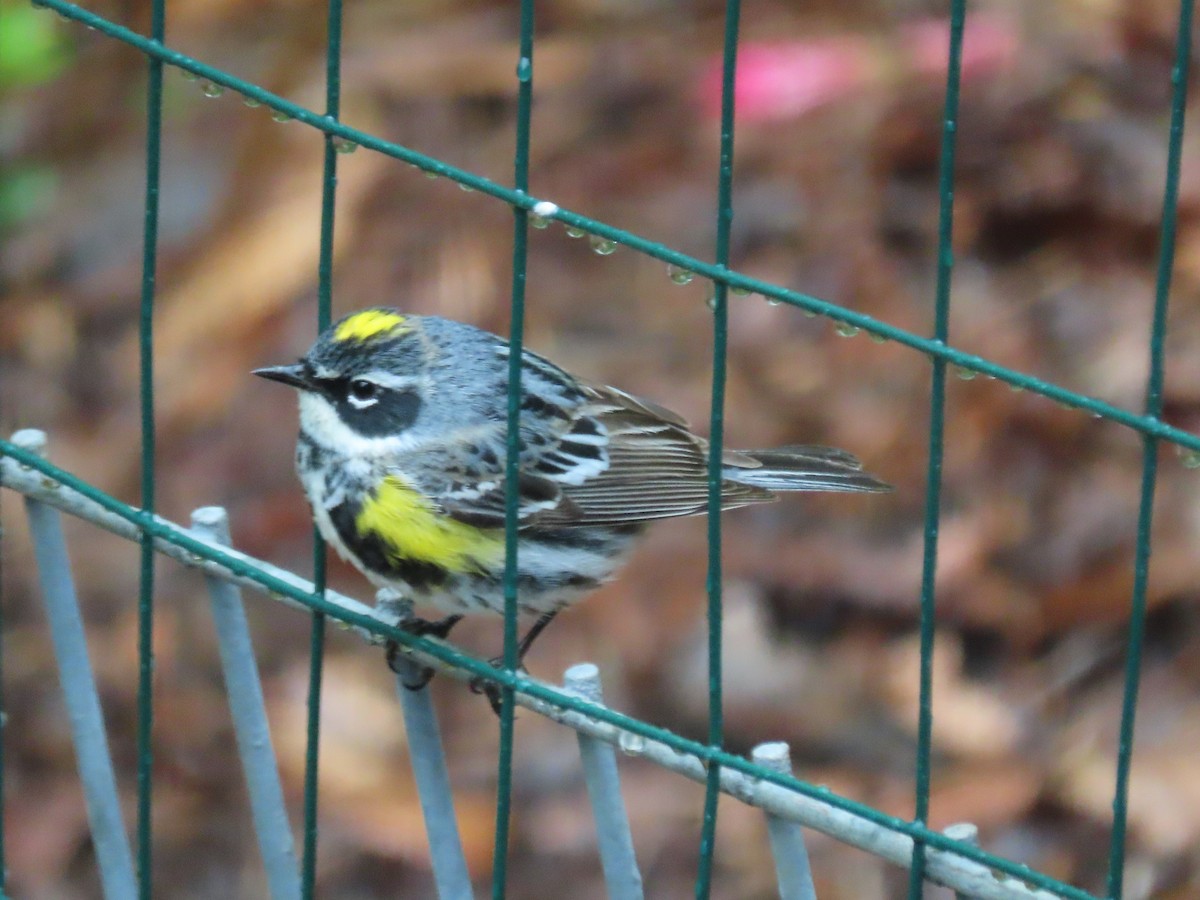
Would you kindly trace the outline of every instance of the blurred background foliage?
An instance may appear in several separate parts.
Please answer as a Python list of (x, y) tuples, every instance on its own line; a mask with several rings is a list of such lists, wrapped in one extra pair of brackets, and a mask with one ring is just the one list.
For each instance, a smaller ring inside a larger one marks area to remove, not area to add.
[[(1124, 429), (990, 381), (951, 377), (939, 574), (932, 825), (977, 821), (986, 847), (1093, 890), (1103, 889), (1141, 442)], [(848, 447), (898, 490), (888, 497), (802, 497), (731, 514), (726, 528), (728, 746), (789, 739), (801, 776), (901, 816), (911, 815), (918, 656), (916, 632), (929, 372), (924, 358), (753, 296), (732, 297), (727, 429), (732, 446), (817, 442)], [(1135, 410), (1141, 406), (1161, 202), (1175, 1), (1028, 0), (970, 4), (957, 179), (952, 340), (965, 349)], [(291, 470), (295, 408), (249, 369), (295, 358), (314, 336), (321, 135), (167, 70), (156, 344), (160, 511), (179, 522), (198, 504), (228, 505), (238, 547), (304, 573), (310, 568), (308, 514)], [(135, 51), (18, 1), (0, 1), (0, 426), (47, 428), (54, 460), (132, 503), (137, 499), (136, 325), (142, 218), (145, 62)], [(944, 5), (915, 0), (748, 0), (743, 9), (733, 267), (926, 334), (931, 327), (937, 206), (936, 173), (947, 33)], [(714, 0), (562, 0), (538, 7), (532, 193), (703, 257), (711, 254), (717, 161), (716, 81), (723, 9)], [(345, 11), (344, 121), (505, 183), (512, 175), (516, 10), (495, 0), (392, 4), (365, 0)], [(259, 897), (264, 891), (200, 579), (163, 563), (156, 619), (155, 885), (163, 897)], [(1194, 898), (1200, 890), (1199, 476), (1165, 447), (1156, 511), (1149, 633), (1132, 783), (1128, 897)], [(362, 149), (340, 158), (334, 314), (377, 303), (506, 330), (512, 217), (501, 204)], [(527, 344), (580, 373), (652, 397), (701, 423), (707, 418), (711, 287), (623, 249), (603, 257), (555, 226), (531, 235)], [(433, 886), (392, 683), (380, 654), (331, 629), (325, 690), (319, 894), (331, 897), (430, 896)], [(4, 498), (7, 859), (19, 897), (95, 897), (99, 887), (19, 504)], [(621, 579), (563, 618), (531, 655), (531, 672), (551, 680), (582, 658), (600, 663), (613, 706), (692, 736), (704, 735), (703, 521), (660, 524)], [(512, 897), (602, 897), (590, 818), (569, 732), (519, 717)], [(169, 44), (316, 110), (323, 106), (325, 7), (297, 0), (177, 0), (168, 6)], [(123, 791), (133, 797), (136, 548), (71, 522), (67, 526)], [(1200, 428), (1200, 144), (1193, 99), (1186, 145), (1166, 379), (1166, 416), (1176, 426)], [(649, 896), (691, 896), (702, 792), (630, 759), (622, 771)], [(480, 880), (490, 868), (496, 725), (481, 699), (445, 679), (435, 683), (469, 861)], [(257, 599), (250, 606), (282, 771), (299, 820), (308, 619)], [(761, 817), (729, 800), (720, 807), (716, 896), (771, 897), (774, 882)], [(814, 834), (809, 845), (822, 898), (897, 897), (901, 873)], [(475, 621), (455, 636), (482, 657), (499, 652), (499, 622)], [(91, 7), (145, 33), (148, 4), (133, 0)], [(335, 562), (332, 584), (366, 598), (364, 581)]]

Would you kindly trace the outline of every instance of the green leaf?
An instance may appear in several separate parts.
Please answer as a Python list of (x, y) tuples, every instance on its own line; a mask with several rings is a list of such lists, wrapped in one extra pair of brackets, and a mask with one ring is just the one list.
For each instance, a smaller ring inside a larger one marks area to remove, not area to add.
[(10, 0), (0, 0), (0, 89), (40, 84), (52, 79), (70, 63), (72, 54), (57, 18), (48, 10), (36, 8), (29, 4)]

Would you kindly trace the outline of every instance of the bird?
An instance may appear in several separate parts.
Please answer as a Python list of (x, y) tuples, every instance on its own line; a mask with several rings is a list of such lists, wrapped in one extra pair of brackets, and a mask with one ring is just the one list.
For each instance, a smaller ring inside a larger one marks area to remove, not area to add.
[[(299, 395), (299, 432), (294, 463), (318, 529), (330, 546), (378, 588), (387, 588), (446, 615), (439, 620), (411, 619), (403, 626), (413, 633), (443, 637), (467, 614), (504, 612), (506, 469), (510, 344), (505, 338), (456, 320), (375, 306), (349, 314), (324, 331), (296, 364), (258, 368), (252, 374), (295, 388)], [(517, 607), (520, 615), (536, 619), (517, 646), (519, 663), (555, 615), (615, 576), (648, 524), (659, 519), (705, 514), (709, 508), (709, 442), (692, 431), (683, 417), (661, 405), (610, 386), (578, 377), (533, 351), (521, 349), (517, 480)], [(721, 453), (721, 510), (774, 501), (780, 491), (882, 492), (892, 489), (845, 450), (813, 445), (794, 445), (762, 450), (726, 450)]]

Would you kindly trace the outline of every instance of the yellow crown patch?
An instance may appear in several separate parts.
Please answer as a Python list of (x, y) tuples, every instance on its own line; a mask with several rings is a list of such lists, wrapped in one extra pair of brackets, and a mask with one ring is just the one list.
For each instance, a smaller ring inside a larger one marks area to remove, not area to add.
[(386, 336), (397, 336), (411, 330), (411, 326), (406, 325), (406, 317), (388, 310), (372, 309), (352, 315), (341, 322), (337, 327), (333, 337), (338, 341), (363, 341)]

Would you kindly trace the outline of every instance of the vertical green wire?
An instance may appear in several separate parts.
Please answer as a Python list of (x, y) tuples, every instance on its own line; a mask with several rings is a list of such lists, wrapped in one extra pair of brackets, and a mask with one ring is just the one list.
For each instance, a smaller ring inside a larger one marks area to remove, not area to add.
[[(932, 723), (932, 665), (935, 623), (935, 590), (944, 443), (946, 363), (941, 358), (933, 358), (932, 367), (923, 561), (920, 602), (920, 648), (919, 703), (915, 780), (915, 821), (923, 825), (928, 821), (931, 773)], [(934, 334), (935, 340), (943, 342), (948, 339), (951, 279), (954, 259), (952, 245), (953, 207), (953, 185), (962, 58), (962, 44), (965, 16), (965, 0), (953, 0), (951, 7), (949, 57), (944, 105), (939, 178), (940, 199)], [(918, 840), (914, 843), (908, 894), (910, 900), (918, 900), (922, 896), (925, 870), (925, 844)]]
[[(314, 896), (318, 831), (318, 792), (321, 709), (325, 628), (325, 614), (313, 611), (311, 621), (304, 786), (304, 815), (301, 872), (301, 893), (306, 900)], [(325, 133), (322, 181), (321, 225), (318, 268), (318, 299), (317, 330), (322, 333), (331, 323), (333, 243), (337, 174), (337, 149), (332, 136)], [(326, 117), (336, 120), (340, 113), (340, 77), (342, 14), (341, 0), (330, 0), (328, 9), (327, 54)], [(314, 528), (313, 570), (315, 592), (323, 596), (326, 585), (326, 548), (319, 531)]]
[[(709, 707), (708, 743), (715, 748), (723, 745), (721, 512), (723, 479), (724, 406), (725, 400), (727, 342), (727, 284), (717, 280), (714, 284), (713, 363), (710, 421), (710, 444), (708, 466), (708, 563), (706, 580), (708, 629)], [(732, 217), (732, 187), (735, 120), (735, 82), (741, 0), (727, 0), (724, 36), (715, 262), (722, 270), (728, 266)], [(714, 762), (707, 768), (699, 861), (695, 892), (696, 898), (708, 898), (711, 890), (716, 824), (720, 783), (720, 766)]]
[[(1145, 622), (1154, 496), (1157, 472), (1157, 439), (1143, 435), (1143, 459), (1124, 688), (1113, 805), (1107, 896), (1118, 900), (1122, 898), (1129, 784)], [(1149, 368), (1145, 400), (1145, 413), (1156, 418), (1161, 414), (1164, 373), (1164, 346), (1168, 305), (1175, 253), (1178, 201), (1193, 13), (1193, 0), (1181, 0), (1172, 80), (1173, 87), (1168, 144), (1168, 159), (1162, 211), (1155, 297), (1149, 345)]]
[[(3, 623), (4, 596), (3, 592), (4, 578), (4, 531), (0, 527), (0, 900), (7, 898), (7, 876), (4, 822), (5, 818), (4, 785), (6, 770), (4, 748), (7, 730), (7, 709), (4, 701), (3, 678), (3, 652), (5, 631)], [(0, 522), (3, 522), (2, 508), (4, 491), (0, 491)], [(2, 411), (0, 411), (0, 428), (5, 425)], [(2, 384), (0, 384), (0, 404), (3, 404)]]
[[(163, 63), (152, 57), (148, 63), (147, 101), (146, 180), (144, 219), (143, 263), (139, 323), (141, 444), (141, 504), (143, 515), (148, 519), (153, 516), (155, 505), (155, 447), (153, 333), (153, 314), (156, 279), (160, 173), (163, 75)], [(143, 529), (140, 536), (140, 568), (138, 614), (138, 671), (136, 749), (137, 765), (137, 851), (140, 897), (149, 900), (152, 886), (152, 807), (153, 623), (154, 550), (152, 535)], [(165, 0), (154, 0), (152, 7), (151, 37), (161, 43), (165, 34)]]
[[(528, 216), (525, 208), (513, 207), (514, 223), (505, 477), (506, 486), (503, 661), (505, 669), (512, 671), (517, 668), (518, 621), (517, 606), (520, 421), (521, 379), (527, 258)], [(500, 900), (506, 893), (511, 814), (514, 707), (513, 689), (506, 686), (501, 688), (501, 702), (492, 893), (494, 900)], [(522, 0), (520, 8), (519, 58), (517, 63), (518, 95), (514, 165), (514, 189), (523, 194), (528, 191), (529, 154), (531, 129), (534, 23), (534, 0)]]
[[(7, 708), (4, 702), (3, 679), (3, 652), (5, 631), (3, 623), (4, 596), (3, 592), (4, 578), (4, 530), (0, 527), (0, 900), (7, 898), (7, 863), (5, 851), (5, 833), (4, 824), (5, 818), (4, 785), (6, 768), (4, 749), (7, 731)], [(3, 384), (0, 382), (0, 427), (7, 427), (3, 414)], [(4, 491), (0, 491), (0, 522), (4, 522), (2, 512)], [(0, 367), (1, 374), (4, 367)]]

